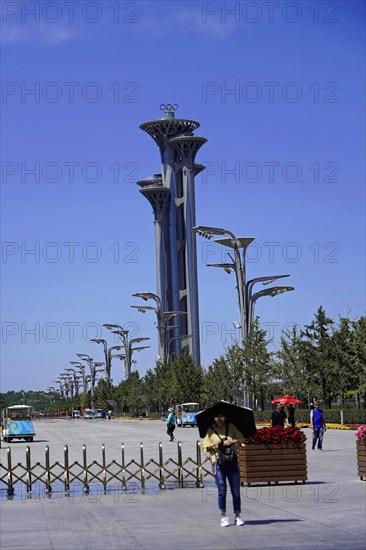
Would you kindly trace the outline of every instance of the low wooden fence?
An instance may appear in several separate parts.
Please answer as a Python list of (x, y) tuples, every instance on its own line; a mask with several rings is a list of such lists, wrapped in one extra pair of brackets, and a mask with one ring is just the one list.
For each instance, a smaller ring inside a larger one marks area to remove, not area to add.
[(32, 463), (30, 446), (26, 447), (25, 465), (21, 463), (13, 464), (11, 448), (7, 448), (6, 464), (0, 464), (0, 488), (5, 486), (8, 496), (14, 495), (16, 486), (25, 486), (28, 494), (34, 491), (39, 491), (39, 485), (43, 486), (45, 493), (51, 494), (56, 483), (63, 485), (65, 493), (69, 493), (73, 485), (81, 485), (84, 493), (89, 493), (91, 483), (97, 483), (102, 485), (105, 493), (113, 482), (113, 489), (127, 490), (129, 482), (139, 483), (141, 491), (145, 491), (147, 482), (151, 481), (157, 483), (160, 489), (165, 489), (167, 481), (174, 481), (180, 488), (189, 481), (197, 487), (203, 487), (203, 479), (212, 474), (210, 461), (206, 457), (202, 462), (201, 449), (201, 443), (196, 441), (196, 459), (189, 457), (183, 460), (182, 447), (181, 443), (177, 442), (177, 457), (164, 460), (162, 442), (158, 448), (158, 460), (151, 458), (145, 461), (144, 444), (140, 443), (140, 461), (132, 460), (126, 461), (124, 443), (121, 444), (121, 461), (114, 459), (107, 462), (105, 444), (101, 448), (101, 459), (88, 462), (86, 444), (82, 449), (82, 462), (76, 461), (70, 462), (68, 445), (64, 445), (64, 452), (63, 463), (58, 461), (51, 464), (49, 445), (45, 447), (45, 457), (44, 464), (37, 462)]

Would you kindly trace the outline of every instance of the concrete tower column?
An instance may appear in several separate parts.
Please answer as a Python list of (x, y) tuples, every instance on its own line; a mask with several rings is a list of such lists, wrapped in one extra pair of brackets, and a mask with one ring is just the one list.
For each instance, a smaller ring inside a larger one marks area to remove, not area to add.
[(170, 144), (174, 147), (179, 156), (180, 162), (180, 172), (182, 183), (182, 198), (176, 201), (179, 202), (179, 208), (177, 212), (178, 224), (185, 230), (181, 237), (180, 248), (179, 252), (182, 256), (182, 263), (184, 266), (185, 276), (181, 281), (181, 285), (179, 293), (180, 302), (179, 308), (187, 311), (186, 319), (180, 319), (185, 325), (186, 334), (192, 334), (192, 338), (187, 343), (191, 353), (198, 365), (200, 362), (200, 338), (198, 294), (197, 257), (196, 236), (192, 229), (196, 224), (195, 197), (194, 177), (195, 167), (195, 157), (198, 151), (207, 140), (205, 138), (185, 135), (170, 139)]
[(157, 270), (157, 294), (161, 300), (163, 312), (183, 311), (187, 315), (181, 315), (175, 319), (174, 325), (179, 325), (169, 333), (171, 343), (169, 353), (179, 355), (182, 349), (182, 338), (187, 335), (194, 335), (187, 342), (196, 364), (200, 364), (200, 348), (198, 298), (196, 238), (191, 229), (195, 224), (195, 203), (194, 176), (205, 167), (195, 164), (195, 157), (200, 147), (206, 142), (206, 138), (194, 137), (193, 132), (200, 126), (197, 122), (185, 119), (175, 119), (172, 106), (167, 106), (164, 118), (144, 123), (139, 127), (151, 136), (159, 147), (162, 168), (161, 181), (157, 182), (154, 178), (143, 180), (137, 183), (142, 187), (141, 192), (153, 206), (154, 214)]

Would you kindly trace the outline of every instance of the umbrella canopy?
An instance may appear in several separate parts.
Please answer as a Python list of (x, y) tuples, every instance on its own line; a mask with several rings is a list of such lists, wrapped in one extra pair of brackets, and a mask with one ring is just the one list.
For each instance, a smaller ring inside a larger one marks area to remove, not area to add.
[(297, 399), (292, 396), (288, 394), (271, 401), (271, 403), (292, 404), (303, 404), (303, 401), (301, 401)]
[(234, 405), (225, 401), (220, 401), (196, 415), (197, 424), (199, 431), (200, 437), (204, 438), (209, 428), (213, 425), (215, 416), (219, 413), (224, 414), (227, 422), (234, 424), (238, 430), (242, 433), (245, 438), (256, 433), (256, 428), (252, 409), (247, 408)]

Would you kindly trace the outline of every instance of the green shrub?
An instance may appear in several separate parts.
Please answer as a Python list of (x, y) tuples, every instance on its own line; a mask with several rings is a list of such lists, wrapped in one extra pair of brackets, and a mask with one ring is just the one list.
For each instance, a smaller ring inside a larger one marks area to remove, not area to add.
[[(345, 409), (343, 412), (343, 418), (344, 424), (366, 424), (366, 409)], [(341, 422), (341, 410), (330, 410), (324, 409), (325, 422), (340, 424)], [(310, 416), (310, 409), (295, 409), (295, 420), (298, 420), (303, 423), (308, 423)], [(271, 415), (274, 409), (270, 411), (259, 411), (255, 410), (254, 413), (255, 420), (260, 421), (270, 421)]]

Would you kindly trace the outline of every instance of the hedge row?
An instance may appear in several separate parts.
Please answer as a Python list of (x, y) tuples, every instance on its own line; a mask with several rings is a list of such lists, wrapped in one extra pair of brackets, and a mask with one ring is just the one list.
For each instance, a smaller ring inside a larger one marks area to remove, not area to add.
[[(343, 424), (366, 424), (366, 409), (345, 409), (343, 412)], [(341, 410), (324, 410), (324, 417), (326, 422), (341, 424)], [(301, 422), (309, 422), (310, 413), (309, 409), (295, 409), (295, 420), (299, 420)], [(269, 421), (271, 417), (272, 411), (256, 411), (254, 413), (255, 420), (262, 421)]]

